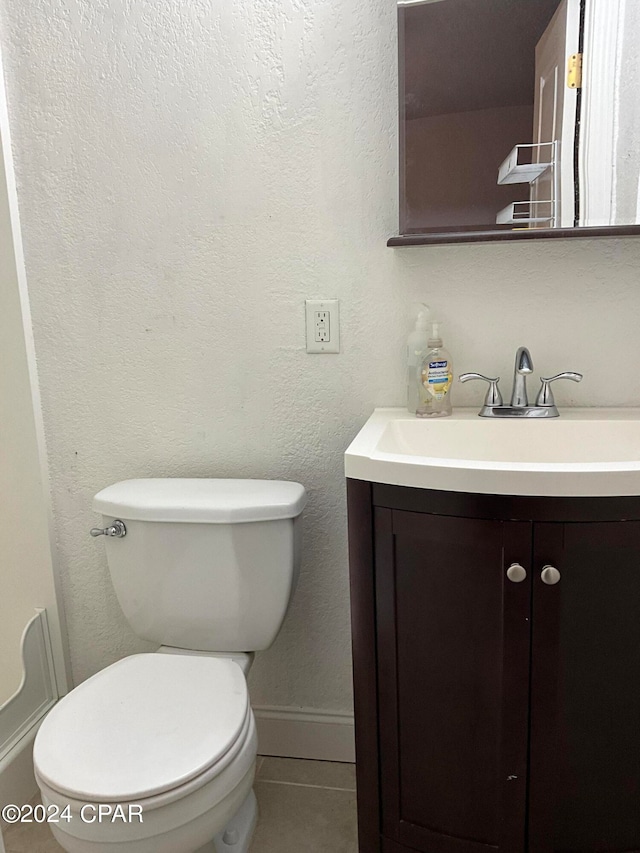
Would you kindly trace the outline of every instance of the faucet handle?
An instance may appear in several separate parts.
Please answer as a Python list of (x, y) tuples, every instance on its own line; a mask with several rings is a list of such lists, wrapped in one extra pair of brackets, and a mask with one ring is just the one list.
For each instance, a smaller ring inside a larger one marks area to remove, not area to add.
[(543, 407), (553, 407), (555, 402), (552, 390), (550, 384), (559, 379), (568, 379), (579, 383), (583, 378), (582, 374), (575, 372), (563, 372), (548, 378), (541, 377), (541, 387), (536, 400), (536, 406)]
[(486, 394), (484, 405), (488, 407), (503, 406), (503, 399), (498, 384), (501, 377), (491, 378), (478, 373), (465, 373), (459, 376), (459, 380), (462, 384), (471, 380), (480, 379), (490, 384)]

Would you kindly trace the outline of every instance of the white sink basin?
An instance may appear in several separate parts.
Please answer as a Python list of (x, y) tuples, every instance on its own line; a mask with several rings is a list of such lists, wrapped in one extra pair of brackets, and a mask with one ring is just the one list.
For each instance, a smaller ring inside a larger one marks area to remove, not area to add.
[(405, 409), (376, 409), (347, 450), (345, 456), (345, 472), (347, 477), (375, 482), (441, 490), (495, 494), (567, 496), (605, 496), (640, 495), (640, 409), (564, 409), (556, 419), (494, 419), (477, 417), (477, 409), (457, 409), (451, 417), (431, 419), (412, 418)]

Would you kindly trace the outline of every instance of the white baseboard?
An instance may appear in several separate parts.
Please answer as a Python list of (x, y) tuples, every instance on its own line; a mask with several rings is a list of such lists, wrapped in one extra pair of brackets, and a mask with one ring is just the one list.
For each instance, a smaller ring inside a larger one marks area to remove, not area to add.
[(258, 737), (258, 752), (262, 755), (289, 757), (355, 763), (354, 728), (353, 715), (305, 708), (292, 709), (288, 707), (266, 706), (254, 706)]

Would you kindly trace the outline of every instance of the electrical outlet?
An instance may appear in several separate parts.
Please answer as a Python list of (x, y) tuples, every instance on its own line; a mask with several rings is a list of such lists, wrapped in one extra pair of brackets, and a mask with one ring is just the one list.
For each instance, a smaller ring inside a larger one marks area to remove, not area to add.
[(306, 350), (310, 353), (338, 353), (340, 349), (339, 342), (339, 304), (337, 299), (327, 299), (325, 300), (306, 300)]
[(313, 311), (314, 325), (314, 339), (315, 343), (326, 343), (330, 342), (330, 311)]

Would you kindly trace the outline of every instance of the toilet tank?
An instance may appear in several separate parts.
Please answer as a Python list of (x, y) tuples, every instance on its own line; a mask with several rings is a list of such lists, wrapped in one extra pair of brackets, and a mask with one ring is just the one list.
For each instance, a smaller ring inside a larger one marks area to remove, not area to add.
[(115, 591), (126, 618), (137, 636), (166, 646), (205, 651), (258, 651), (271, 646), (282, 624), (297, 580), (300, 565), (301, 513), (306, 502), (306, 491), (300, 484), (286, 481), (170, 478), (122, 481), (106, 488), (94, 497), (93, 509), (101, 514), (105, 529), (118, 519), (125, 523), (126, 535), (121, 538), (105, 536), (108, 565)]

